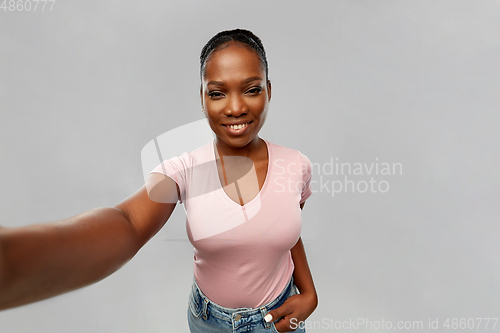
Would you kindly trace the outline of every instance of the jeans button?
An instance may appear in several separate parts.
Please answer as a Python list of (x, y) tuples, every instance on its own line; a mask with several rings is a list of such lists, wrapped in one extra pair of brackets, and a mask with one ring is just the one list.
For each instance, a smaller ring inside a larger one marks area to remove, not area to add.
[(236, 321), (240, 320), (242, 316), (239, 314), (237, 314), (234, 318), (235, 322)]

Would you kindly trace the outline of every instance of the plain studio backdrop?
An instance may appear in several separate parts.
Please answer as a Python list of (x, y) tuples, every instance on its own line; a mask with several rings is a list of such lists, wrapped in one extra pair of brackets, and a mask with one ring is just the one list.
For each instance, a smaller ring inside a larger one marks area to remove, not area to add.
[[(263, 42), (267, 51), (272, 85), (272, 102), (261, 136), (271, 142), (300, 150), (314, 163), (313, 194), (304, 206), (302, 235), (319, 296), (319, 305), (308, 321), (317, 328), (308, 331), (337, 330), (340, 322), (372, 322), (348, 329), (359, 332), (411, 331), (410, 327), (396, 329), (397, 322), (422, 322), (426, 331), (430, 321), (438, 320), (440, 332), (455, 318), (468, 320), (467, 332), (486, 327), (476, 319), (500, 317), (500, 204), (499, 108), (500, 100), (500, 2), (496, 1), (259, 1), (245, 2), (223, 1), (57, 1), (29, 11), (6, 7), (0, 10), (0, 217), (0, 226), (12, 227), (62, 219), (96, 207), (113, 206), (143, 186), (141, 150), (153, 137), (202, 118), (199, 96), (199, 54), (204, 44), (217, 32), (238, 27), (252, 30)], [(193, 253), (185, 232), (185, 212), (180, 204), (164, 228), (123, 268), (96, 284), (45, 301), (0, 312), (0, 332), (187, 332), (187, 302), (192, 280)], [(486, 331), (500, 331), (500, 322), (494, 330), (491, 321)], [(381, 327), (382, 321), (394, 324), (392, 329)]]

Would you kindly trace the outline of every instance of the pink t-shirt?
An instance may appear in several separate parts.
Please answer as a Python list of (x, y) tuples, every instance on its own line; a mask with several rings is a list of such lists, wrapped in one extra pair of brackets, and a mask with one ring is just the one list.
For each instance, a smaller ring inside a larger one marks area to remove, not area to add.
[(311, 194), (310, 182), (311, 178), (311, 161), (299, 151), (274, 144), (264, 140), (267, 145), (269, 159), (267, 175), (263, 187), (255, 198), (242, 206), (231, 199), (222, 188), (217, 169), (215, 150), (215, 145), (213, 141), (195, 150), (164, 161), (151, 172), (165, 174), (174, 180), (179, 187), (181, 196), (180, 201), (184, 206), (187, 215), (186, 228), (189, 240), (194, 247), (194, 276), (199, 287), (210, 300), (224, 307), (231, 308), (257, 308), (275, 299), (286, 286), (293, 273), (294, 266), (290, 250), (299, 239), (301, 230), (301, 211), (300, 206)]

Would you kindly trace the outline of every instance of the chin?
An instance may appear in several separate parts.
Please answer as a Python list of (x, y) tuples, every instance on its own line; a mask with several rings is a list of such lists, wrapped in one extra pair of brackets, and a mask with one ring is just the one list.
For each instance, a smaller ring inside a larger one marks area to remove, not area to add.
[(248, 136), (244, 137), (230, 138), (231, 137), (224, 136), (222, 141), (228, 145), (229, 146), (235, 148), (242, 148), (246, 146), (252, 142), (256, 137), (257, 136), (249, 137)]

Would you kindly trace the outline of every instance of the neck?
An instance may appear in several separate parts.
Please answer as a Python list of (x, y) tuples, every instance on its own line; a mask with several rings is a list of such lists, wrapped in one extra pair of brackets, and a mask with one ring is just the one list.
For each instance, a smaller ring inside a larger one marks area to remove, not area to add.
[(246, 145), (242, 147), (234, 147), (228, 145), (218, 138), (216, 138), (215, 142), (219, 155), (226, 156), (239, 156), (250, 157), (255, 155), (258, 151), (260, 146), (264, 143), (257, 135), (253, 140)]

